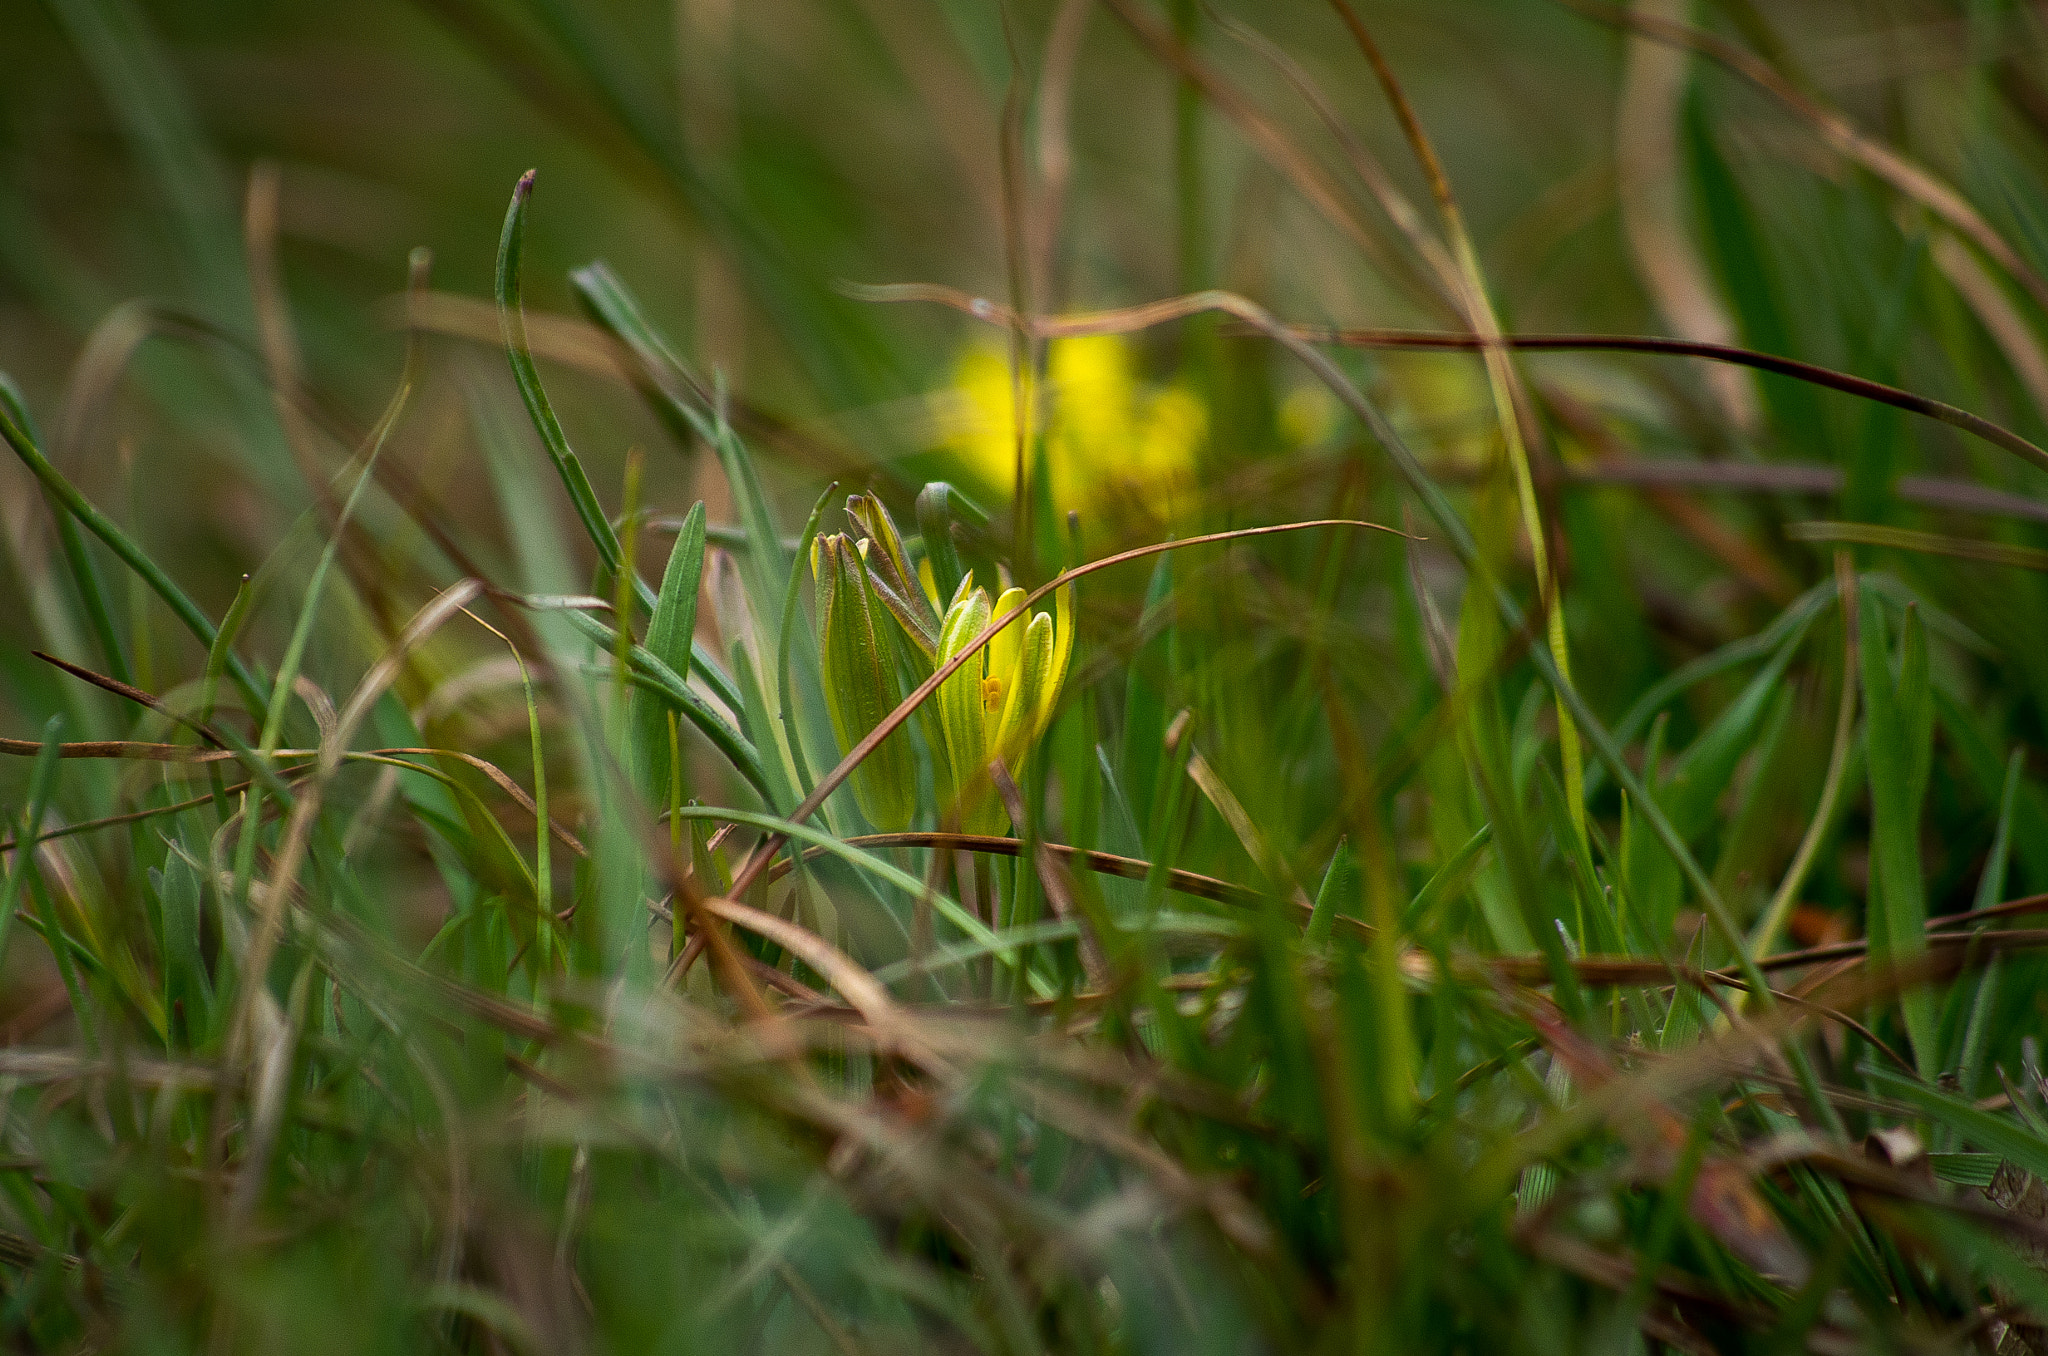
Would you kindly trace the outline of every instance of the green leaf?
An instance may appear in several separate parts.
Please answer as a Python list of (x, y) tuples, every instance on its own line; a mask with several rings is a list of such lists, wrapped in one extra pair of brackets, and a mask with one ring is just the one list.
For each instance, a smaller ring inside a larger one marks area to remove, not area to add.
[[(630, 679), (637, 687), (658, 693), (708, 739), (770, 805), (777, 803), (766, 770), (754, 745), (668, 665), (653, 657), (644, 646), (634, 645), (629, 653)], [(608, 653), (616, 642), (614, 628), (578, 609), (565, 609), (562, 614), (573, 627)]]
[(1418, 930), (1444, 902), (1454, 898), (1470, 885), (1492, 840), (1492, 826), (1485, 823), (1451, 856), (1432, 875), (1404, 910), (1402, 928), (1404, 934)]
[(0, 886), (0, 960), (4, 960), (8, 935), (21, 897), (25, 880), (34, 869), (34, 850), (53, 794), (64, 722), (62, 715), (54, 715), (46, 723), (42, 742), (31, 770), (27, 811), (16, 832), (17, 849), (12, 853), (13, 865)]
[(926, 484), (916, 500), (916, 513), (925, 556), (931, 567), (937, 593), (940, 598), (951, 597), (967, 573), (953, 536), (956, 526), (964, 525), (976, 529), (987, 526), (988, 514), (947, 482), (937, 481)]
[(2004, 896), (2013, 823), (2020, 797), (2026, 760), (2025, 749), (2015, 748), (2008, 759), (2006, 775), (1999, 799), (1999, 812), (1993, 836), (1973, 904), (1974, 909), (1986, 909), (2000, 902)]
[(1304, 933), (1304, 941), (1313, 948), (1327, 945), (1336, 914), (1348, 903), (1354, 912), (1361, 892), (1361, 883), (1356, 862), (1346, 839), (1340, 839), (1327, 867), (1313, 904), (1311, 914)]
[(781, 611), (776, 669), (778, 700), (776, 718), (794, 765), (801, 794), (808, 796), (814, 787), (799, 723), (791, 720), (790, 700), (793, 681), (791, 666), (792, 638), (799, 630), (801, 582), (828, 503), (837, 486), (835, 480), (820, 494), (809, 514), (790, 568)]
[(862, 556), (875, 596), (890, 612), (928, 666), (938, 647), (940, 617), (918, 581), (893, 520), (879, 500), (869, 495), (852, 495), (847, 501), (846, 512), (874, 544)]
[(2001, 1160), (1997, 1154), (1965, 1153), (1931, 1153), (1926, 1156), (1931, 1169), (1938, 1179), (1955, 1184), (1980, 1188), (1988, 1187), (1996, 1176)]
[(919, 585), (899, 531), (883, 503), (874, 495), (856, 494), (847, 499), (846, 512), (873, 544), (864, 557), (878, 588), (885, 588), (897, 597), (891, 609), (901, 606), (915, 618), (915, 623), (905, 623), (935, 641), (939, 619), (935, 607)]
[(1812, 617), (1809, 613), (1739, 694), (1681, 755), (1657, 793), (1675, 828), (1689, 838), (1697, 837), (1714, 818), (1716, 807), (1745, 755), (1757, 744), (1756, 735), (1779, 689), (1785, 671), (1801, 645)]
[[(1867, 710), (1865, 730), (1872, 804), (1872, 876), (1867, 927), (1874, 962), (1895, 967), (1909, 966), (1925, 955), (1925, 888), (1919, 846), (1920, 813), (1930, 755), (1932, 701), (1929, 692), (1924, 636), (1915, 610), (1908, 608), (1900, 680), (1893, 682), (1881, 605), (1862, 590), (1860, 649), (1861, 682)], [(1900, 1005), (1922, 1077), (1933, 1078), (1940, 1062), (1935, 1004), (1925, 985), (1916, 985), (1900, 996)]]
[(201, 953), (200, 882), (197, 874), (183, 857), (174, 853), (167, 857), (162, 872), (150, 872), (161, 904), (162, 956), (166, 1026), (176, 1044), (181, 1025), (187, 1043), (195, 1044), (211, 1028), (212, 988)]
[[(701, 500), (688, 513), (671, 551), (644, 640), (645, 651), (679, 676), (689, 670), (705, 548), (705, 506)], [(669, 766), (666, 703), (642, 689), (634, 698), (635, 741), (644, 793), (653, 804), (665, 804), (672, 772)]]
[[(767, 815), (718, 807), (688, 806), (681, 811), (682, 819), (730, 822), (788, 836), (792, 841), (820, 849), (915, 897), (929, 899), (935, 912), (949, 921), (969, 939), (985, 946), (1007, 967), (1018, 963), (1015, 949), (959, 903), (882, 858), (812, 826)], [(1030, 982), (1039, 997), (1049, 997), (1055, 991), (1034, 973)]]
[(1952, 1131), (1958, 1141), (1998, 1155), (2035, 1176), (2048, 1177), (2048, 1143), (2027, 1129), (1995, 1113), (1980, 1108), (1893, 1069), (1872, 1064), (1860, 1070), (1876, 1092), (1911, 1104), (1934, 1122)]
[[(58, 503), (98, 538), (145, 581), (203, 646), (211, 648), (219, 631), (190, 597), (117, 525), (91, 504), (49, 461), (25, 427), (17, 421), (10, 401), (0, 403), (0, 435)], [(267, 707), (259, 684), (250, 669), (230, 653), (226, 666), (253, 713), (260, 718)]]
[[(502, 230), (495, 275), (495, 294), (501, 329), (514, 378), (532, 422), (567, 491), (573, 507), (607, 572), (615, 575), (621, 569), (621, 547), (581, 463), (569, 443), (543, 387), (531, 355), (523, 312), (521, 271), (526, 212), (537, 172), (527, 171), (515, 187)], [(636, 576), (634, 580), (642, 605), (652, 609), (655, 600), (651, 589)]]

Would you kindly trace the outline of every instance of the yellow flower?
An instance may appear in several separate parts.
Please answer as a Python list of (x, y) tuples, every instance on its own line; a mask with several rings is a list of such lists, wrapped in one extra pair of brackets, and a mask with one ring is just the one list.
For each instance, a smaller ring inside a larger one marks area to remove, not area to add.
[(1470, 474), (1484, 471), (1494, 463), (1501, 450), (1498, 422), (1483, 364), (1464, 355), (1390, 354), (1385, 364), (1390, 409), (1399, 425), (1411, 430), (1418, 443), (1434, 452), (1434, 460), (1448, 472)]
[[(1147, 387), (1136, 378), (1132, 345), (1121, 335), (1099, 335), (1054, 340), (1048, 347), (1045, 397), (1040, 403), (1053, 503), (1061, 509), (1102, 510), (1168, 520), (1178, 515), (1194, 486), (1196, 461), (1208, 433), (1208, 410), (1194, 393), (1181, 386)], [(952, 389), (941, 403), (943, 438), (974, 478), (991, 491), (1007, 491), (1014, 485), (1016, 449), (1015, 401), (1007, 352), (982, 345), (964, 352), (956, 366)]]
[[(945, 763), (961, 827), (970, 833), (999, 831), (1007, 816), (993, 793), (988, 767), (1001, 760), (1015, 775), (1021, 762), (1050, 724), (1072, 654), (1074, 631), (1072, 583), (1057, 589), (1055, 616), (1041, 611), (1013, 618), (972, 658), (942, 684), (937, 695), (938, 721)], [(968, 578), (944, 614), (936, 660), (941, 666), (982, 635), (991, 621), (1016, 609), (1027, 595), (1021, 587), (1008, 587), (995, 603)]]

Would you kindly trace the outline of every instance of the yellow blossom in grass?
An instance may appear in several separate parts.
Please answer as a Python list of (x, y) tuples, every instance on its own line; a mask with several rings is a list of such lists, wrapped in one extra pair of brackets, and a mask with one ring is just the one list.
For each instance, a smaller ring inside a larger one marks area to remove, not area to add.
[[(1012, 619), (940, 687), (936, 697), (944, 778), (953, 804), (941, 811), (954, 815), (965, 832), (1000, 832), (1008, 817), (993, 789), (988, 768), (999, 760), (1016, 776), (1023, 760), (1050, 725), (1071, 658), (1074, 638), (1073, 584), (1057, 589), (1054, 614), (1038, 611)], [(943, 666), (984, 633), (992, 621), (1015, 611), (1028, 595), (1022, 587), (1007, 587), (993, 604), (971, 577), (965, 579), (942, 619), (936, 665)]]
[[(1197, 459), (1208, 434), (1208, 410), (1194, 393), (1179, 385), (1150, 386), (1137, 379), (1133, 345), (1122, 335), (1098, 335), (1055, 340), (1048, 345), (1045, 389), (1037, 405), (1043, 420), (1052, 502), (1061, 508), (1168, 519), (1178, 515), (1193, 491)], [(1017, 449), (1014, 394), (1008, 353), (1001, 348), (983, 345), (965, 351), (956, 366), (951, 390), (938, 402), (944, 441), (983, 487), (1004, 493), (1014, 486)]]

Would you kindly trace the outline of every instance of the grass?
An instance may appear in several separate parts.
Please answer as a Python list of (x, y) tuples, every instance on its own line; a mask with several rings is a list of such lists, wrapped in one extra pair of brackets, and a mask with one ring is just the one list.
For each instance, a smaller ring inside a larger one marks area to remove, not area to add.
[[(21, 51), (77, 74), (104, 113), (19, 81), (0, 100), (76, 149), (55, 181), (26, 145), (0, 171), (0, 599), (0, 1329), (15, 1349), (886, 1352), (2041, 1350), (2048, 1087), (2040, 1068), (2048, 915), (2048, 582), (2048, 220), (2039, 19), (2018, 7), (1779, 11), (1721, 0), (1679, 25), (1650, 8), (1508, 3), (1491, 26), (1424, 7), (862, 3), (753, 11), (443, 0), (364, 9), (345, 60), (324, 20), (58, 0), (21, 23)], [(204, 77), (268, 62), (392, 80), (371, 107)]]

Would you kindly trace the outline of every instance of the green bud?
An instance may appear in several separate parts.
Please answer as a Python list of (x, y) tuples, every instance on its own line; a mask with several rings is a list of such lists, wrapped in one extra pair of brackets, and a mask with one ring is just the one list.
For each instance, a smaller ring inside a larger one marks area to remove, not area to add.
[[(865, 560), (869, 544), (863, 540), (858, 547), (843, 533), (815, 539), (811, 561), (816, 591), (819, 640), (827, 709), (841, 750), (849, 750), (869, 734), (902, 700), (889, 632)], [(862, 814), (879, 829), (896, 832), (908, 827), (916, 810), (917, 775), (913, 750), (906, 732), (899, 727), (852, 772), (851, 785)]]

